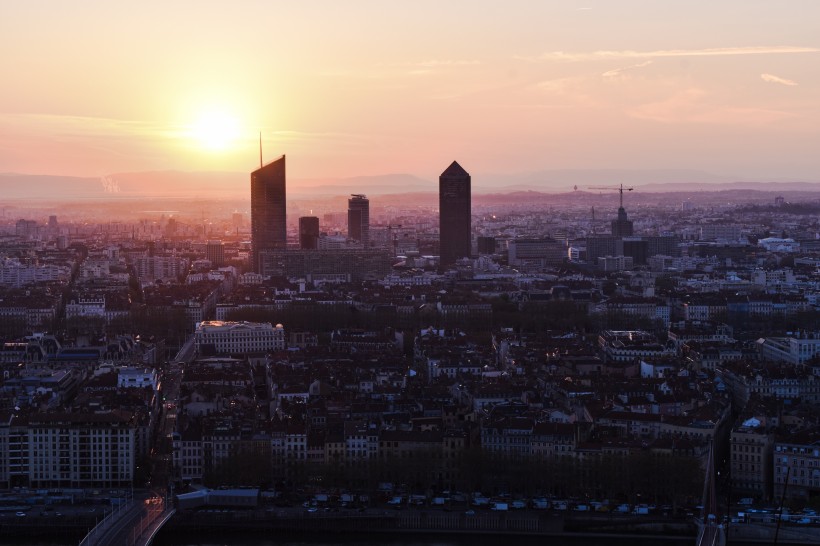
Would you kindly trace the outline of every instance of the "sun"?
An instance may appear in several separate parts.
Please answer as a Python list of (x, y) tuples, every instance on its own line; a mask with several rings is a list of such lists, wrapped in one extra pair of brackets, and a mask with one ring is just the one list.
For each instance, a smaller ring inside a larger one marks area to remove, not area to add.
[(236, 118), (224, 112), (216, 111), (210, 111), (202, 114), (195, 123), (191, 126), (191, 135), (200, 145), (209, 150), (216, 151), (229, 149), (239, 137), (239, 122)]

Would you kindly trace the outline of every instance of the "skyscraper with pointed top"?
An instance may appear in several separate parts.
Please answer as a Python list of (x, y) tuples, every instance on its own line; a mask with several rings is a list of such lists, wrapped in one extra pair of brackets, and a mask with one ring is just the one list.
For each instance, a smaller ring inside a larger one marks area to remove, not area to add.
[(265, 165), (261, 165), (259, 169), (251, 173), (251, 224), (252, 244), (251, 266), (254, 272), (261, 272), (260, 252), (265, 250), (280, 249), (285, 249), (287, 240), (286, 221), (286, 180), (285, 155)]
[(618, 210), (617, 215), (617, 219), (611, 221), (611, 232), (613, 237), (628, 237), (633, 235), (634, 231), (632, 221), (628, 220), (627, 214), (624, 207), (621, 205)]
[(451, 164), (439, 177), (440, 242), (440, 265), (444, 267), (454, 264), (457, 259), (471, 256), (471, 176), (454, 160)]

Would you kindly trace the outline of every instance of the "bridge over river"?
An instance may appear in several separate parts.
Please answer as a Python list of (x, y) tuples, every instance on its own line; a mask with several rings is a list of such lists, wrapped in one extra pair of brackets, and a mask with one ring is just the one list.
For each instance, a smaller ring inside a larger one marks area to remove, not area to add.
[(78, 546), (149, 546), (158, 531), (175, 513), (175, 507), (164, 498), (155, 496), (144, 495), (133, 499), (129, 502), (121, 505), (107, 514), (82, 540)]

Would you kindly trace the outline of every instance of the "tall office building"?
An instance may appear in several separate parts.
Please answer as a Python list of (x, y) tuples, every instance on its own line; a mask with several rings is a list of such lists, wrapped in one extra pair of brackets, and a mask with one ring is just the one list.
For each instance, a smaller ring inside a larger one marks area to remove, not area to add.
[(213, 267), (221, 267), (225, 264), (224, 251), (224, 245), (222, 241), (218, 240), (209, 240), (206, 245), (206, 257), (211, 263)]
[(307, 217), (299, 217), (299, 234), (300, 248), (304, 250), (314, 250), (318, 248), (318, 241), (320, 233), (319, 218), (312, 216)]
[(361, 242), (363, 247), (367, 248), (369, 244), (369, 201), (364, 194), (352, 194), (348, 202), (348, 237), (357, 241)]
[(440, 238), (440, 265), (443, 267), (454, 264), (457, 259), (471, 256), (471, 176), (454, 160), (451, 164), (439, 177)]
[(285, 157), (283, 154), (280, 158), (266, 165), (251, 173), (251, 225), (252, 245), (251, 266), (254, 272), (260, 272), (259, 254), (262, 250), (281, 249), (286, 248), (286, 180)]
[(493, 254), (496, 252), (496, 248), (497, 242), (495, 237), (489, 236), (478, 236), (477, 239), (477, 248), (478, 254)]

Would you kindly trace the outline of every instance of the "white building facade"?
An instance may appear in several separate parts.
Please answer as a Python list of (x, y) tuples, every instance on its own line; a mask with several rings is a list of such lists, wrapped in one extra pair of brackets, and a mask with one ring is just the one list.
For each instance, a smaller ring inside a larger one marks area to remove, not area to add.
[(241, 322), (219, 321), (203, 321), (197, 325), (195, 333), (196, 350), (200, 351), (205, 346), (213, 346), (217, 353), (234, 354), (254, 353), (282, 351), (286, 348), (284, 327), (280, 324)]

